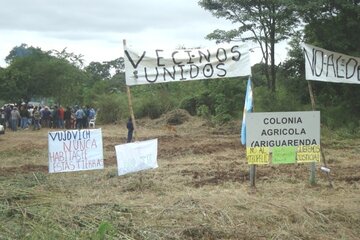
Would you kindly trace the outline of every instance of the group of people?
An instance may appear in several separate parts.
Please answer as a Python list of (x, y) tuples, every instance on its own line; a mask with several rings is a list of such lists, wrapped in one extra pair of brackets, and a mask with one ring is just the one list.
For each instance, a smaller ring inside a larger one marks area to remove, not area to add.
[(9, 128), (14, 131), (18, 131), (18, 128), (25, 130), (31, 128), (34, 130), (38, 130), (42, 128), (77, 129), (81, 129), (89, 127), (89, 121), (96, 118), (96, 112), (93, 107), (87, 106), (79, 107), (79, 106), (63, 108), (61, 105), (52, 107), (44, 106), (34, 106), (23, 103), (21, 105), (11, 104), (7, 104), (0, 108), (0, 121), (4, 126)]
[[(78, 129), (89, 128), (89, 121), (96, 118), (96, 112), (93, 107), (88, 106), (80, 107), (76, 106), (72, 108), (68, 106), (65, 110), (62, 106), (55, 106), (50, 108), (46, 106), (43, 107), (39, 106), (29, 106), (24, 103), (19, 106), (15, 104), (7, 104), (0, 108), (0, 123), (13, 131), (17, 131), (19, 128), (23, 130), (31, 128), (34, 130), (39, 130), (42, 128)], [(127, 141), (128, 143), (132, 142), (133, 138), (134, 127), (131, 116), (129, 118), (126, 125), (128, 130)]]

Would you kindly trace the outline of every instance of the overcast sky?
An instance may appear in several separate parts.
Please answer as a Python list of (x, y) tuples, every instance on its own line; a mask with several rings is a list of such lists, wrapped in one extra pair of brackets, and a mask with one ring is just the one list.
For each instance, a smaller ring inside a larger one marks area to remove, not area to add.
[(221, 19), (217, 19), (198, 5), (198, 0), (58, 0), (2, 0), (0, 11), (0, 66), (6, 67), (4, 60), (13, 47), (24, 43), (30, 46), (39, 47), (43, 50), (61, 50), (65, 48), (70, 52), (83, 55), (87, 65), (92, 61), (108, 61), (123, 56), (123, 39), (127, 40), (127, 45), (142, 49), (149, 47), (176, 48), (180, 46), (191, 47), (202, 47), (211, 46), (216, 43), (205, 39), (206, 35), (217, 29), (229, 30), (233, 28), (231, 22)]

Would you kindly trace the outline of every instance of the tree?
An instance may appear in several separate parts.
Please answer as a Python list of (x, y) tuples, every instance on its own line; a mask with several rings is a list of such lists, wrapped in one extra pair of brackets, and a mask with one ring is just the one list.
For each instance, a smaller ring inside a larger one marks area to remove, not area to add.
[[(51, 97), (59, 103), (70, 103), (74, 101), (80, 101), (82, 97), (82, 91), (83, 83), (86, 79), (86, 76), (82, 70), (73, 65), (66, 59), (61, 59), (50, 55), (52, 52), (44, 52), (39, 48), (27, 47), (24, 43), (20, 47), (16, 47), (12, 50), (6, 60), (11, 64), (0, 73), (0, 93), (2, 98), (13, 101), (17, 101), (21, 99), (28, 101), (34, 97)], [(20, 48), (20, 53), (26, 53), (24, 54), (18, 54)]]
[(50, 53), (51, 55), (56, 57), (56, 58), (65, 60), (69, 62), (71, 64), (79, 68), (82, 68), (84, 63), (83, 56), (82, 54), (77, 55), (77, 54), (70, 52), (70, 53), (66, 51), (66, 49), (65, 47), (62, 51), (54, 50), (50, 51)]
[(248, 41), (253, 41), (259, 44), (265, 63), (267, 67), (265, 72), (268, 88), (274, 93), (276, 89), (276, 76), (275, 53), (275, 44), (290, 37), (294, 28), (298, 25), (299, 20), (296, 9), (292, 0), (200, 0), (198, 5), (211, 12), (215, 17), (227, 19), (240, 26), (229, 31), (221, 30), (216, 30), (207, 36), (210, 39), (215, 39), (219, 42), (228, 42), (237, 40)]
[[(324, 48), (328, 50), (345, 54), (356, 57), (360, 57), (360, 46), (359, 42), (360, 24), (360, 0), (309, 0), (299, 1), (299, 6), (301, 17), (306, 24), (304, 32), (304, 41), (315, 46)], [(313, 82), (313, 86), (317, 99), (317, 107), (323, 111), (322, 117), (329, 126), (344, 126), (345, 124), (358, 126), (358, 120), (360, 116), (358, 109), (360, 108), (360, 88), (358, 84), (347, 84), (333, 83)]]
[(5, 62), (9, 64), (11, 64), (14, 60), (18, 58), (25, 57), (32, 55), (41, 55), (44, 53), (40, 48), (28, 47), (28, 45), (24, 43), (23, 43), (19, 46), (17, 46), (12, 49), (9, 54), (5, 59)]

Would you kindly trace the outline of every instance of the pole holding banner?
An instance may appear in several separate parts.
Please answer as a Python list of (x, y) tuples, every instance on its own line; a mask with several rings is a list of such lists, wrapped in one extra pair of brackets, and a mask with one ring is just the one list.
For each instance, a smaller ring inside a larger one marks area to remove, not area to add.
[[(311, 162), (310, 173), (310, 183), (311, 185), (315, 185), (316, 183), (316, 165), (314, 161), (312, 164)], [(316, 109), (316, 103), (312, 87), (311, 83), (309, 80), (307, 81), (308, 85), (309, 93), (311, 101), (312, 106), (312, 110), (315, 111)], [(320, 146), (321, 155), (323, 160), (323, 165), (324, 163), (325, 168), (327, 168), (327, 165), (325, 155), (323, 151), (323, 147)], [(329, 171), (326, 171), (326, 173), (329, 183), (329, 185), (332, 189), (333, 187), (332, 180)]]
[[(311, 185), (315, 185), (316, 183), (316, 166), (315, 162), (312, 162), (310, 166), (310, 178), (309, 180)], [(314, 94), (313, 93), (312, 87), (310, 81), (308, 81), (308, 86), (311, 102), (312, 106), (312, 110), (314, 111), (316, 110)]]
[[(130, 88), (127, 84), (126, 88), (127, 90), (128, 101), (128, 105), (130, 114), (134, 128), (134, 133), (133, 137), (136, 142), (137, 139), (137, 133), (136, 135), (137, 129), (135, 119), (133, 108), (131, 94)], [(126, 41), (124, 38), (123, 42), (124, 50), (126, 46)]]

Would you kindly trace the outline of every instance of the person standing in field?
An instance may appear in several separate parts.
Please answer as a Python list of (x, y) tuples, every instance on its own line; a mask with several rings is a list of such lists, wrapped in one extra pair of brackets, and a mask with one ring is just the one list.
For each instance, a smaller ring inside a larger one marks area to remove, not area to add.
[(132, 140), (134, 128), (133, 124), (132, 119), (130, 116), (127, 123), (128, 134), (127, 139), (127, 143), (130, 143)]
[(65, 128), (68, 129), (72, 128), (71, 125), (71, 116), (72, 118), (71, 114), (72, 116), (71, 108), (69, 107), (67, 107), (65, 112), (64, 113)]
[(21, 118), (20, 125), (21, 129), (25, 129), (28, 128), (28, 123), (29, 113), (25, 104), (26, 103), (23, 103), (20, 108), (20, 113), (19, 111), (20, 117)]
[(40, 111), (39, 111), (37, 106), (36, 105), (33, 111), (33, 121), (34, 119), (33, 126), (33, 130), (40, 130), (40, 122), (41, 116)]
[(64, 110), (62, 106), (60, 105), (58, 109), (58, 127), (62, 129), (64, 128)]
[(19, 120), (21, 117), (19, 112), (17, 108), (18, 107), (14, 107), (12, 111), (11, 112), (11, 128), (13, 131), (17, 131), (17, 128)]
[(48, 128), (50, 127), (50, 123), (51, 113), (48, 107), (46, 105), (45, 108), (41, 111), (42, 115), (41, 113), (41, 119), (42, 127), (46, 127)]
[(76, 120), (76, 127), (77, 129), (81, 129), (84, 128), (84, 123), (83, 125), (84, 119), (83, 121), (85, 114), (82, 108), (80, 106), (79, 109), (75, 112)]

